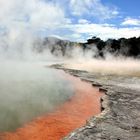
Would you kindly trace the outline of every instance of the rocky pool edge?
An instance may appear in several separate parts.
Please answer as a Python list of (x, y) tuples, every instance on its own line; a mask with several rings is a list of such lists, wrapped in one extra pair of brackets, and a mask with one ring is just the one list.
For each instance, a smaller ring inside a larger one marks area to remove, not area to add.
[(82, 127), (75, 130), (68, 135), (62, 140), (127, 140), (140, 140), (140, 110), (139, 112), (140, 104), (140, 90), (133, 88), (128, 87), (130, 86), (121, 86), (119, 85), (126, 83), (123, 81), (128, 81), (133, 77), (127, 77), (108, 75), (92, 74), (86, 71), (77, 70), (71, 69), (66, 68), (61, 65), (58, 64), (50, 66), (57, 69), (61, 69), (70, 74), (78, 77), (82, 80), (89, 82), (94, 86), (100, 87), (99, 88), (99, 90), (104, 92), (105, 94), (101, 99), (101, 111), (102, 111), (99, 115), (95, 116), (88, 120), (86, 124)]

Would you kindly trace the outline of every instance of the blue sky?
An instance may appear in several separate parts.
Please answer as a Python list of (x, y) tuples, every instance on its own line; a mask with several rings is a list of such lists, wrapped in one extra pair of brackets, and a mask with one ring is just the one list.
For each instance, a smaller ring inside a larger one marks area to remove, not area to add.
[(14, 38), (18, 37), (19, 35), (23, 35), (23, 33), (34, 34), (44, 36), (54, 36), (75, 41), (84, 41), (89, 38), (93, 36), (97, 36), (103, 39), (114, 38), (126, 37), (127, 38), (135, 36), (137, 37), (140, 36), (140, 14), (139, 9), (140, 1), (138, 0), (78, 0), (21, 0), (0, 0), (0, 33), (6, 32)]
[(124, 16), (129, 16), (136, 17), (140, 16), (139, 8), (140, 2), (139, 0), (103, 0), (104, 3), (109, 3), (109, 2), (117, 6), (120, 10)]

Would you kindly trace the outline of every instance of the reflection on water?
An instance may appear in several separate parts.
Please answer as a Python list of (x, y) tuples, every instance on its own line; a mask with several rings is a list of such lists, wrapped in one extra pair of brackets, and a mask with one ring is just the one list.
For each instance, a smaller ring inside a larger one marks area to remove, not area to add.
[(0, 69), (0, 131), (11, 131), (21, 126), (25, 123), (30, 121), (35, 118), (50, 111), (55, 108), (58, 104), (62, 103), (70, 97), (74, 91), (72, 86), (70, 82), (65, 79), (59, 72), (48, 68), (46, 68), (42, 65), (30, 63), (10, 63), (6, 62), (4, 63), (0, 63), (1, 68)]

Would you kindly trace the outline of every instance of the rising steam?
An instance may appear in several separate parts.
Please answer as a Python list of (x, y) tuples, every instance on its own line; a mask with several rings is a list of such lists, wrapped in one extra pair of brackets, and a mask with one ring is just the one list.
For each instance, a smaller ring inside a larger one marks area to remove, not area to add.
[(63, 102), (71, 96), (73, 92), (73, 88), (71, 84), (60, 76), (56, 71), (53, 71), (44, 67), (45, 65), (55, 63), (61, 62), (66, 63), (65, 67), (85, 70), (96, 73), (103, 74), (110, 74), (127, 75), (140, 76), (140, 64), (139, 60), (122, 58), (118, 57), (117, 59), (112, 56), (108, 57), (108, 55), (105, 56), (105, 60), (101, 59), (93, 59), (93, 56), (96, 55), (96, 50), (88, 51), (84, 52), (80, 47), (69, 48), (66, 53), (66, 56), (60, 59), (57, 58), (52, 55), (48, 49), (40, 53), (34, 51), (34, 46), (40, 36), (40, 32), (42, 33), (44, 30), (51, 34), (56, 28), (64, 23), (68, 22), (62, 9), (56, 3), (46, 2), (42, 0), (30, 0), (30, 2), (27, 0), (0, 0), (0, 68), (0, 131), (12, 130), (18, 127), (24, 123), (39, 115), (51, 110), (59, 104)]
[[(61, 24), (65, 22), (65, 16), (60, 8), (55, 4), (50, 2), (46, 2), (42, 0), (0, 0), (0, 64), (0, 126), (0, 131), (7, 131), (14, 130), (18, 127), (31, 120), (41, 115), (53, 110), (57, 105), (62, 103), (72, 95), (73, 91), (71, 84), (67, 81), (63, 77), (59, 76), (60, 74), (52, 70), (46, 68), (45, 65), (51, 64), (57, 61), (55, 57), (51, 55), (50, 51), (45, 51), (40, 54), (34, 51), (34, 45), (41, 37), (40, 33), (43, 29), (48, 31), (55, 30), (55, 26)], [(64, 83), (68, 86), (63, 87)]]
[[(72, 84), (63, 77), (60, 74), (60, 73), (54, 70), (43, 67), (42, 64), (35, 62), (28, 63), (26, 62), (11, 62), (7, 61), (9, 62), (4, 62), (4, 64), (0, 63), (0, 66), (2, 66), (0, 70), (0, 105), (0, 131), (5, 131), (14, 130), (24, 124), (32, 120), (32, 119), (51, 111), (54, 109), (60, 104), (71, 97), (73, 93), (73, 88)], [(63, 85), (65, 84), (66, 86)]]
[(78, 61), (72, 60), (74, 61), (69, 61), (69, 63), (64, 65), (65, 67), (74, 69), (85, 70), (94, 73), (106, 75), (114, 75), (131, 76), (140, 76), (140, 61), (136, 59), (128, 58), (121, 58), (123, 57), (114, 58), (113, 56), (109, 58), (102, 60), (104, 59), (79, 59)]

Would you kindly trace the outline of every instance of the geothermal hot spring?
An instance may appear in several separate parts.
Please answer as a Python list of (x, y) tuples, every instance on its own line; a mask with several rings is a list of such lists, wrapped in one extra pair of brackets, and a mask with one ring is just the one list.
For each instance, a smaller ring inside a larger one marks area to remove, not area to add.
[(47, 63), (27, 62), (1, 62), (0, 75), (0, 140), (57, 140), (61, 139), (77, 128), (85, 124), (87, 119), (94, 115), (100, 114), (100, 97), (103, 95), (97, 91), (99, 90), (94, 88), (90, 84), (82, 81), (78, 78), (76, 78), (67, 74), (62, 71), (53, 69), (46, 67)]

